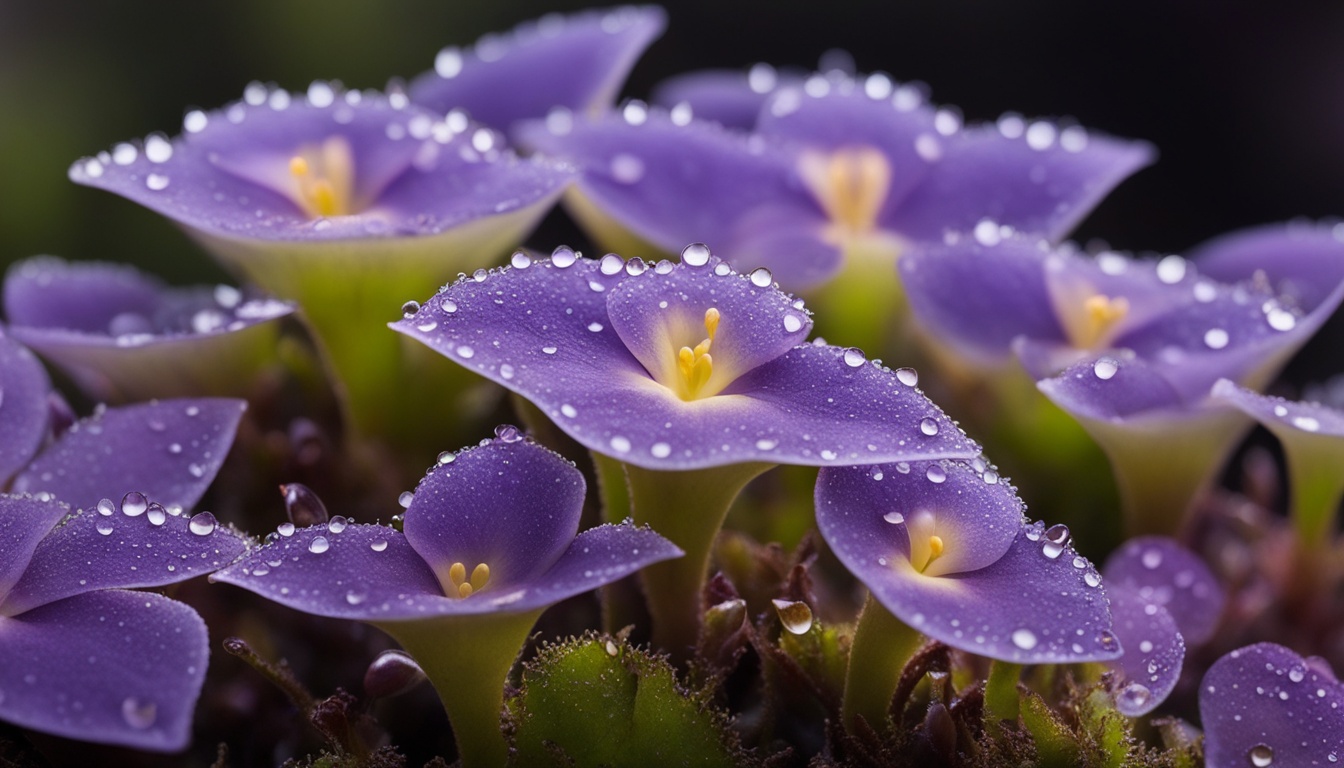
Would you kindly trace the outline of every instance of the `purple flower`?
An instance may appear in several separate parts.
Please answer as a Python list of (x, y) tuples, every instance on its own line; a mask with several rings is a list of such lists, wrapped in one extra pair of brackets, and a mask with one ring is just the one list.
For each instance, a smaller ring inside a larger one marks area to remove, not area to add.
[[(320, 338), (360, 432), (369, 436), (428, 429), (418, 400), (390, 392), (404, 362), (396, 339), (383, 330), (377, 318), (392, 319), (405, 296), (487, 263), (516, 244), (552, 204), (569, 181), (570, 172), (538, 159), (518, 160), (495, 131), (472, 125), (461, 112), (443, 116), (410, 104), (404, 94), (345, 91), (318, 81), (302, 96), (252, 83), (241, 101), (212, 112), (191, 111), (185, 118), (184, 133), (173, 141), (158, 133), (73, 164), (71, 179), (119, 194), (171, 218), (225, 263), (280, 298), (295, 300)], [(444, 387), (430, 388), (442, 406)]]
[(1151, 711), (1166, 699), (1179, 679), (1187, 644), (1200, 645), (1211, 638), (1218, 625), (1225, 602), (1224, 590), (1205, 564), (1191, 552), (1167, 537), (1142, 537), (1128, 541), (1108, 559), (1102, 571), (1114, 619), (1114, 630), (1125, 650), (1125, 655), (1112, 663), (1123, 675), (1115, 686), (1117, 706), (1124, 713), (1134, 717)]
[(980, 470), (961, 462), (922, 462), (820, 470), (816, 490), (818, 529), (841, 562), (869, 588), (878, 603), (924, 635), (969, 652), (1017, 663), (1061, 663), (1112, 659), (1120, 656), (1101, 579), (1091, 564), (1070, 547), (1068, 528), (1026, 522), (1023, 504), (989, 466)]
[(9, 480), (29, 462), (38, 451), (50, 431), (50, 412), (48, 396), (51, 391), (51, 383), (42, 365), (30, 351), (7, 336), (0, 327), (0, 394), (0, 434), (5, 436), (0, 442), (0, 488), (6, 487)]
[(485, 35), (471, 50), (447, 46), (436, 55), (434, 69), (415, 78), (408, 91), (414, 103), (445, 113), (456, 109), (465, 111), (473, 119), (504, 130), (521, 119), (543, 117), (555, 107), (594, 115), (610, 106), (628, 73), (646, 47), (661, 34), (666, 24), (665, 12), (653, 5), (576, 13), (569, 16), (552, 14), (519, 26), (509, 33)]
[(500, 427), (499, 438), (454, 454), (444, 454), (420, 483), (405, 514), (404, 533), (388, 526), (349, 524), (342, 518), (297, 531), (287, 524), (263, 546), (211, 578), (242, 587), (297, 610), (320, 615), (369, 621), (395, 636), (429, 674), (451, 716), (460, 749), (468, 765), (504, 758), (498, 720), (505, 675), (537, 616), (549, 605), (624, 577), (649, 564), (682, 554), (677, 548), (652, 531), (627, 524), (601, 526), (576, 535), (586, 486), (580, 472), (563, 458), (526, 440), (512, 427)]
[(56, 364), (91, 397), (108, 402), (191, 395), (245, 395), (252, 389), (255, 373), (273, 357), (279, 328), (276, 321), (294, 311), (288, 303), (251, 297), (232, 287), (173, 289), (129, 266), (100, 263), (68, 263), (48, 256), (18, 263), (5, 278), (4, 302), (11, 335)]
[(1244, 766), (1327, 766), (1344, 758), (1344, 690), (1325, 660), (1315, 657), (1305, 659), (1281, 645), (1262, 643), (1238, 649), (1219, 659), (1206, 673), (1200, 689), (1200, 713), (1204, 729), (1204, 755), (1208, 768), (1240, 768)]
[(752, 65), (746, 72), (738, 70), (704, 70), (681, 74), (663, 81), (654, 89), (653, 102), (669, 110), (690, 110), (696, 119), (714, 121), (732, 129), (749, 130), (754, 127), (763, 107), (777, 89), (802, 86), (808, 73), (790, 70), (780, 71), (764, 62)]
[(571, 212), (599, 237), (616, 226), (667, 253), (689, 240), (707, 241), (738, 267), (766, 266), (791, 290), (818, 284), (840, 272), (845, 255), (891, 261), (908, 243), (942, 239), (945, 230), (967, 231), (984, 219), (1054, 238), (1062, 236), (1117, 183), (1152, 159), (1149, 146), (1091, 135), (1079, 127), (1007, 117), (996, 126), (963, 127), (955, 111), (930, 107), (917, 87), (898, 85), (882, 74), (859, 79), (833, 73), (811, 77), (799, 87), (781, 87), (769, 96), (750, 135), (691, 119), (690, 110), (652, 111), (634, 102), (622, 114), (590, 122), (549, 119), (524, 130), (525, 141), (545, 153), (574, 161), (583, 173), (569, 201)]
[(127, 591), (134, 588), (164, 586), (215, 570), (241, 554), (247, 548), (243, 538), (204, 512), (189, 518), (178, 509), (148, 502), (142, 494), (132, 493), (117, 507), (106, 499), (70, 516), (70, 508), (45, 494), (31, 496), (0, 495), (0, 689), (0, 719), (31, 729), (71, 738), (158, 751), (176, 751), (188, 745), (193, 708), (204, 679), (209, 652), (206, 625), (190, 607), (157, 594)]

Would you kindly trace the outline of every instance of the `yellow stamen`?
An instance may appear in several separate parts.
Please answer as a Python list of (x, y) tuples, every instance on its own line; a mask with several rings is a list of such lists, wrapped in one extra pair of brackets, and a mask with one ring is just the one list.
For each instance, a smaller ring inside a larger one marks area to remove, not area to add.
[(479, 590), (483, 588), (489, 580), (490, 572), (488, 565), (481, 563), (476, 566), (472, 573), (470, 583), (473, 590)]
[(1084, 349), (1095, 349), (1108, 343), (1117, 324), (1127, 316), (1130, 308), (1128, 300), (1123, 297), (1112, 298), (1099, 294), (1090, 295), (1084, 302), (1082, 316), (1067, 329), (1074, 346)]
[(702, 389), (711, 377), (713, 370), (713, 359), (710, 351), (721, 317), (720, 312), (712, 307), (705, 311), (704, 324), (708, 336), (693, 348), (686, 346), (681, 347), (677, 354), (677, 364), (681, 377), (682, 391), (678, 393), (683, 400), (693, 400), (699, 397)]
[(929, 563), (942, 555), (945, 546), (942, 537), (935, 535), (929, 536), (929, 546), (930, 552)]
[(892, 168), (884, 153), (871, 146), (842, 147), (829, 154), (813, 153), (804, 154), (799, 163), (799, 173), (841, 236), (855, 237), (869, 234), (876, 229), (877, 218), (891, 186)]
[(289, 170), (292, 181), (291, 197), (307, 214), (315, 218), (350, 214), (356, 212), (353, 197), (355, 159), (349, 143), (343, 137), (331, 136), (316, 147), (306, 147), (289, 159)]
[(448, 571), (449, 585), (445, 585), (445, 591), (451, 596), (466, 598), (485, 587), (490, 577), (490, 570), (488, 565), (484, 563), (479, 564), (474, 568), (468, 581), (465, 565), (460, 562), (453, 562)]

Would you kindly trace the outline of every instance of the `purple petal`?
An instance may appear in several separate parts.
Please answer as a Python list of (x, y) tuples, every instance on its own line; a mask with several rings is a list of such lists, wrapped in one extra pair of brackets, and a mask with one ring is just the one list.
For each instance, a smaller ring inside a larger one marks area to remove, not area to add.
[(4, 487), (7, 481), (30, 461), (47, 436), (49, 421), (48, 394), (51, 390), (51, 384), (43, 368), (31, 352), (8, 337), (0, 329), (0, 434), (5, 436), (0, 442), (0, 487)]
[[(1110, 630), (1111, 622), (1100, 578), (1089, 562), (1067, 546), (1067, 532), (1054, 527), (1047, 537), (1040, 524), (1024, 527), (1018, 502), (1009, 488), (950, 465), (926, 465), (905, 475), (882, 468), (882, 480), (862, 470), (822, 470), (818, 481), (817, 514), (819, 529), (839, 559), (867, 586), (882, 605), (923, 634), (969, 652), (1021, 663), (1067, 662), (1116, 658), (1122, 651)], [(909, 558), (908, 520), (894, 523), (885, 516), (892, 510), (923, 511), (900, 492), (913, 490), (922, 499), (938, 499), (937, 515), (953, 512), (967, 523), (986, 511), (980, 504), (992, 498), (994, 519), (1019, 516), (1008, 548), (1000, 551), (1001, 528), (992, 539), (972, 526), (961, 527), (947, 542), (948, 547), (974, 546), (1003, 552), (982, 568), (932, 577), (916, 570)], [(920, 483), (940, 488), (919, 491)], [(867, 503), (880, 493), (878, 505)]]
[(188, 745), (193, 710), (204, 679), (209, 652), (206, 625), (190, 607), (155, 594), (114, 590), (77, 595), (0, 621), (0, 692), (0, 718), (17, 725), (69, 738), (156, 751), (178, 751)]
[(769, 65), (757, 64), (748, 72), (733, 70), (706, 70), (678, 75), (662, 82), (654, 89), (653, 102), (671, 110), (680, 104), (688, 105), (696, 119), (712, 121), (733, 129), (748, 130), (755, 126), (759, 114), (770, 95), (777, 87), (798, 85), (801, 78), (791, 74), (780, 75)]
[(32, 493), (47, 491), (76, 508), (91, 508), (102, 498), (120, 499), (127, 492), (137, 490), (164, 505), (190, 510), (203, 494), (225, 460), (246, 403), (227, 399), (178, 399), (102, 410), (73, 426), (35, 460), (14, 482), (13, 491)]
[(1261, 643), (1236, 650), (1216, 661), (1204, 676), (1200, 692), (1200, 712), (1205, 734), (1203, 747), (1208, 768), (1239, 768), (1246, 765), (1323, 766), (1336, 762), (1344, 751), (1344, 689), (1331, 677), (1321, 674), (1293, 651), (1275, 644)]
[(682, 556), (683, 551), (648, 527), (640, 528), (628, 523), (603, 525), (581, 532), (549, 570), (532, 579), (526, 585), (508, 584), (512, 591), (505, 596), (516, 602), (507, 605), (538, 607), (551, 605), (559, 601), (616, 581), (654, 563)]
[(247, 539), (232, 529), (218, 524), (211, 513), (204, 512), (192, 517), (178, 510), (143, 504), (142, 497), (134, 496), (119, 505), (100, 502), (97, 508), (84, 509), (65, 521), (38, 544), (23, 575), (3, 603), (5, 612), (19, 613), (75, 595), (101, 589), (151, 587), (170, 584), (215, 571), (247, 551)]
[(0, 604), (4, 604), (10, 590), (23, 574), (40, 542), (70, 510), (64, 504), (48, 499), (0, 495)]
[(945, 230), (970, 231), (979, 221), (987, 220), (1057, 240), (1069, 232), (1120, 182), (1155, 159), (1155, 149), (1143, 142), (1124, 141), (1087, 133), (1081, 126), (1059, 126), (1043, 120), (1026, 125), (1020, 118), (1007, 117), (996, 126), (978, 126), (938, 140), (941, 155), (923, 181), (884, 222), (913, 239), (937, 240)]
[(316, 615), (371, 621), (406, 619), (446, 614), (483, 612), (484, 600), (459, 600), (446, 598), (433, 571), (413, 549), (403, 534), (390, 526), (330, 523), (269, 536), (266, 544), (230, 566), (213, 574), (210, 580), (236, 585), (291, 608)]
[(733, 232), (723, 251), (730, 261), (745, 271), (761, 267), (768, 269), (781, 286), (790, 291), (800, 291), (827, 282), (844, 267), (844, 254), (839, 240), (827, 236), (824, 223), (819, 220), (815, 203), (811, 201), (789, 199), (772, 206), (762, 207), (748, 213), (735, 223)]
[[(1123, 356), (1104, 356), (1094, 360), (1077, 363), (1055, 377), (1039, 381), (1037, 387), (1057, 405), (1076, 417), (1105, 422), (1121, 422), (1133, 418), (1157, 420), (1163, 412), (1169, 415), (1182, 409), (1185, 405), (1180, 395), (1160, 373), (1144, 361)], [(1022, 344), (1020, 356), (1026, 361), (1039, 357), (1030, 344)]]
[[(650, 376), (625, 347), (607, 315), (605, 295), (627, 278), (621, 270), (608, 277), (597, 262), (583, 260), (565, 269), (541, 262), (524, 270), (506, 269), (482, 279), (460, 281), (426, 303), (416, 316), (391, 326), (531, 400), (565, 431), (589, 449), (647, 468), (680, 470), (752, 461), (814, 465), (840, 465), (976, 455), (978, 449), (931, 403), (889, 369), (867, 364), (860, 351), (808, 346), (797, 347), (739, 377), (719, 395), (686, 402)], [(719, 263), (699, 267), (666, 265), (653, 270), (654, 279), (689, 270), (724, 297), (740, 295), (744, 278)], [(724, 302), (719, 308), (727, 317), (762, 323), (759, 333), (793, 337), (806, 321), (801, 310), (795, 316), (797, 328), (774, 312), (762, 317), (735, 313), (736, 306)]]
[[(287, 241), (315, 245), (310, 241), (369, 240), (442, 233), (481, 219), (494, 219), (551, 203), (568, 181), (569, 172), (538, 161), (520, 161), (502, 147), (502, 139), (486, 129), (475, 129), (463, 120), (449, 122), (426, 110), (397, 104), (377, 93), (339, 92), (324, 83), (314, 83), (306, 98), (253, 85), (244, 100), (210, 113), (194, 112), (187, 116), (186, 133), (171, 142), (160, 135), (150, 136), (142, 146), (124, 142), (109, 154), (78, 161), (70, 170), (72, 181), (112, 191), (151, 209), (204, 236), (237, 247), (232, 241)], [(316, 217), (305, 212), (294, 197), (297, 182), (291, 170), (291, 159), (332, 139), (347, 146), (352, 178), (347, 215)]]
[(293, 313), (293, 306), (284, 302), (248, 297), (232, 287), (172, 289), (130, 267), (99, 263), (67, 263), (49, 256), (22, 262), (7, 274), (4, 293), (13, 335), (59, 366), (95, 399), (119, 401), (185, 395), (245, 394), (259, 365), (273, 357), (277, 326), (258, 327)]
[(611, 116), (592, 122), (575, 122), (558, 132), (555, 125), (532, 124), (522, 129), (526, 142), (542, 153), (569, 160), (583, 171), (576, 188), (588, 203), (653, 245), (673, 254), (689, 242), (704, 242), (731, 260), (735, 257), (730, 248), (746, 238), (737, 223), (758, 210), (783, 207), (789, 210), (809, 211), (819, 230), (824, 223), (823, 214), (794, 172), (792, 156), (771, 142), (749, 138), (708, 122), (674, 123), (663, 111), (626, 110), (626, 116)]
[(1290, 435), (1295, 432), (1305, 435), (1318, 435), (1337, 438), (1344, 437), (1344, 414), (1337, 410), (1317, 403), (1289, 401), (1283, 398), (1261, 395), (1224, 379), (1216, 383), (1212, 391), (1214, 397), (1243, 411), (1280, 436)]
[(461, 562), (468, 573), (482, 562), (489, 567), (491, 584), (509, 585), (527, 581), (552, 566), (570, 544), (578, 528), (586, 487), (582, 474), (574, 465), (554, 452), (516, 436), (458, 452), (450, 463), (440, 460), (420, 482), (405, 516), (404, 529), (408, 542), (445, 583), (452, 564)]
[(1173, 614), (1165, 607), (1146, 598), (1133, 588), (1113, 584), (1107, 576), (1106, 591), (1109, 598), (1115, 633), (1124, 649), (1124, 655), (1111, 664), (1121, 670), (1123, 677), (1115, 686), (1117, 708), (1124, 714), (1135, 717), (1151, 712), (1168, 697), (1179, 679), (1185, 654), (1185, 645)]
[(1202, 273), (1222, 282), (1235, 283), (1253, 279), (1257, 273), (1263, 274), (1277, 293), (1287, 298), (1305, 313), (1312, 313), (1324, 304), (1337, 305), (1341, 287), (1344, 283), (1344, 228), (1338, 226), (1290, 224), (1271, 225), (1230, 233), (1200, 245), (1191, 251), (1190, 256)]
[(575, 111), (596, 112), (611, 104), (627, 75), (647, 46), (662, 33), (666, 25), (666, 14), (656, 6), (640, 6), (579, 13), (566, 17), (554, 14), (524, 24), (503, 35), (486, 35), (471, 49), (444, 48), (436, 57), (434, 70), (418, 76), (411, 84), (410, 95), (415, 102), (440, 112), (463, 109), (474, 119), (503, 129), (519, 119), (544, 117), (551, 108), (562, 107)]
[(962, 238), (950, 246), (919, 246), (902, 255), (898, 263), (903, 284), (916, 320), (941, 344), (951, 344), (960, 354), (981, 365), (998, 365), (1011, 357), (1013, 340), (1021, 335), (1036, 340), (1064, 341), (1064, 332), (1053, 308), (1044, 273), (1045, 254), (1038, 243), (1025, 238), (1013, 238), (987, 246), (971, 238)]
[(1199, 557), (1170, 538), (1157, 536), (1130, 539), (1107, 559), (1102, 572), (1113, 602), (1118, 602), (1113, 589), (1127, 589), (1144, 602), (1160, 605), (1170, 612), (1180, 632), (1189, 643), (1199, 645), (1210, 639), (1217, 627), (1226, 600), (1224, 591), (1214, 575)]

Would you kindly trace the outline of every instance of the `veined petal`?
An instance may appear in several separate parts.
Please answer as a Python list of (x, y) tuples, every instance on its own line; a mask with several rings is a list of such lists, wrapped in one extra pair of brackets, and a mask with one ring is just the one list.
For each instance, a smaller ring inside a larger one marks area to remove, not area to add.
[(610, 105), (642, 52), (662, 33), (666, 25), (665, 11), (655, 6), (629, 6), (601, 11), (588, 11), (566, 16), (552, 14), (518, 26), (509, 33), (486, 35), (472, 49), (445, 48), (438, 53), (434, 69), (415, 78), (409, 90), (413, 102), (441, 112), (459, 109), (485, 124), (505, 129), (518, 120), (543, 117), (555, 107), (594, 114)]
[(1115, 585), (1107, 578), (1106, 587), (1114, 623), (1114, 631), (1124, 649), (1124, 656), (1110, 663), (1121, 670), (1123, 677), (1114, 688), (1118, 710), (1132, 718), (1151, 712), (1168, 697), (1179, 679), (1185, 654), (1185, 644), (1177, 625), (1176, 615), (1160, 604), (1145, 598), (1134, 587)]
[(5, 436), (0, 442), (0, 488), (4, 486), (11, 477), (27, 464), (37, 452), (48, 432), (49, 424), (48, 394), (51, 390), (51, 384), (42, 366), (31, 352), (7, 336), (4, 330), (0, 330), (0, 424), (0, 433)]
[(0, 606), (4, 605), (10, 590), (23, 574), (39, 544), (70, 511), (67, 506), (54, 500), (41, 498), (0, 495)]
[(578, 528), (586, 487), (582, 474), (565, 458), (514, 433), (506, 432), (507, 437), (457, 452), (448, 463), (442, 457), (418, 485), (405, 515), (404, 529), (407, 541), (444, 583), (452, 565), (459, 562), (468, 574), (481, 563), (489, 568), (489, 592), (495, 592), (529, 580), (550, 568), (571, 544)]
[(134, 496), (119, 504), (103, 503), (76, 513), (45, 537), (33, 553), (26, 570), (0, 605), (0, 615), (12, 616), (75, 595), (102, 589), (164, 586), (211, 572), (233, 561), (247, 550), (246, 538), (232, 528), (219, 524), (208, 511), (192, 516), (176, 508), (169, 510), (157, 505), (146, 505), (142, 497)]
[(270, 322), (292, 314), (293, 304), (249, 296), (231, 287), (173, 289), (129, 266), (101, 263), (68, 263), (48, 256), (16, 264), (5, 277), (5, 303), (12, 335), (58, 365), (92, 397), (108, 402), (172, 396), (246, 394), (258, 367), (273, 356), (278, 327)]
[(985, 219), (1057, 240), (1063, 237), (1124, 179), (1153, 162), (1157, 154), (1150, 144), (1095, 135), (1078, 126), (1061, 126), (1049, 121), (1027, 122), (1011, 115), (1000, 120), (998, 126), (982, 125), (946, 137), (938, 136), (939, 158), (935, 166), (884, 223), (914, 239), (937, 239), (945, 230), (968, 231)]
[[(1131, 590), (1135, 597), (1145, 602), (1160, 605), (1170, 613), (1185, 640), (1197, 646), (1212, 638), (1226, 601), (1224, 590), (1210, 570), (1199, 557), (1170, 538), (1159, 536), (1146, 536), (1129, 540), (1109, 557), (1102, 570), (1109, 593), (1120, 588)], [(1113, 603), (1119, 599), (1112, 595)]]
[(1216, 661), (1204, 676), (1200, 689), (1200, 715), (1204, 731), (1204, 754), (1208, 768), (1236, 768), (1250, 764), (1296, 766), (1325, 765), (1344, 754), (1344, 688), (1336, 680), (1320, 672), (1300, 656), (1285, 647), (1270, 643), (1260, 643), (1234, 651)]
[(190, 607), (153, 593), (106, 590), (70, 597), (13, 617), (0, 617), (0, 653), (6, 661), (0, 668), (0, 718), (20, 726), (73, 739), (167, 752), (184, 749), (190, 738), (192, 713), (204, 679), (209, 653), (206, 625)]
[(128, 491), (140, 492), (164, 505), (191, 509), (203, 494), (225, 460), (246, 404), (242, 401), (225, 399), (178, 399), (101, 410), (73, 426), (28, 466), (12, 485), (15, 492), (36, 493), (46, 491), (77, 508), (92, 508), (102, 498), (120, 499)]

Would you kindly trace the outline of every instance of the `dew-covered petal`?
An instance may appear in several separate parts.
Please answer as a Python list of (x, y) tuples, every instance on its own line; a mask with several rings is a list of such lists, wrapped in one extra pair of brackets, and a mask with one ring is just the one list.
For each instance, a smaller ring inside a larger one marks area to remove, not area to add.
[(554, 14), (520, 25), (509, 33), (485, 35), (472, 49), (445, 48), (437, 54), (434, 69), (416, 77), (408, 90), (414, 102), (440, 112), (462, 109), (476, 120), (503, 129), (520, 119), (544, 117), (552, 107), (594, 113), (610, 105), (637, 59), (666, 26), (665, 11), (655, 6), (626, 7), (563, 16)]
[(939, 158), (921, 182), (884, 223), (916, 240), (937, 240), (945, 230), (970, 231), (979, 221), (988, 220), (1056, 240), (1064, 236), (1120, 182), (1155, 159), (1156, 151), (1147, 143), (1121, 140), (1089, 133), (1079, 126), (1060, 126), (1046, 120), (1028, 123), (1010, 117), (996, 125), (977, 126), (947, 137), (938, 136)]
[[(751, 138), (699, 120), (680, 125), (660, 110), (626, 110), (626, 114), (563, 126), (531, 124), (523, 129), (524, 141), (544, 154), (572, 161), (582, 172), (576, 188), (586, 202), (643, 239), (671, 254), (691, 242), (704, 242), (725, 258), (735, 261), (731, 247), (746, 236), (738, 232), (739, 221), (762, 208), (810, 209), (819, 229), (824, 219), (793, 170), (792, 153), (763, 138)], [(746, 269), (773, 264), (741, 265)]]
[(220, 524), (209, 511), (193, 516), (181, 510), (148, 503), (144, 497), (136, 493), (119, 502), (110, 501), (79, 511), (50, 533), (37, 546), (25, 571), (3, 603), (2, 613), (11, 615), (82, 593), (100, 589), (152, 587), (167, 585), (212, 572), (233, 561), (248, 549), (245, 537), (230, 527)]
[[(569, 180), (569, 172), (540, 161), (521, 161), (504, 147), (503, 137), (460, 118), (454, 121), (372, 92), (343, 92), (316, 82), (305, 97), (251, 85), (244, 100), (213, 112), (188, 115), (185, 134), (171, 141), (156, 133), (140, 144), (119, 144), (109, 156), (83, 159), (70, 168), (73, 181), (115, 192), (168, 217), (207, 239), (303, 243), (378, 239), (439, 234), (481, 219), (494, 219), (553, 201)], [(324, 147), (344, 148), (329, 151), (333, 178), (348, 168), (349, 192), (338, 192), (331, 215), (315, 215), (304, 208), (292, 164), (301, 155), (324, 152)]]
[(15, 616), (0, 617), (0, 719), (26, 728), (74, 739), (165, 752), (181, 750), (189, 743), (193, 710), (204, 679), (209, 655), (207, 628), (199, 616), (186, 605), (152, 593), (107, 590), (70, 597)]
[(1114, 590), (1123, 588), (1131, 591), (1138, 599), (1164, 607), (1172, 616), (1181, 634), (1189, 644), (1198, 645), (1210, 639), (1217, 627), (1226, 599), (1224, 590), (1206, 564), (1196, 555), (1169, 537), (1147, 536), (1128, 540), (1107, 559), (1102, 571), (1113, 604), (1117, 601)]
[(21, 262), (8, 272), (5, 283), (5, 297), (12, 335), (60, 367), (92, 397), (105, 401), (124, 401), (157, 397), (243, 394), (252, 383), (251, 373), (273, 357), (278, 327), (274, 322), (293, 313), (292, 304), (245, 294), (230, 286), (172, 289), (129, 266), (104, 263), (68, 263), (50, 256)]
[(69, 511), (68, 507), (54, 499), (0, 495), (0, 613), (5, 612), (6, 595), (23, 574), (40, 542)]
[(15, 479), (12, 491), (32, 493), (47, 491), (74, 507), (91, 508), (102, 498), (120, 499), (128, 491), (138, 491), (166, 506), (174, 505), (189, 511), (205, 491), (226, 458), (246, 403), (239, 400), (206, 398), (165, 400), (102, 410), (74, 425)]
[(346, 524), (333, 529), (330, 523), (269, 536), (267, 542), (230, 566), (212, 574), (211, 580), (235, 585), (297, 610), (317, 615), (360, 620), (403, 619), (471, 611), (483, 601), (476, 599), (458, 600), (446, 598), (433, 571), (414, 550), (401, 532), (384, 525)]
[(577, 531), (586, 488), (582, 474), (567, 459), (518, 435), (506, 432), (507, 436), (456, 453), (452, 461), (439, 461), (420, 482), (405, 515), (404, 529), (408, 542), (445, 583), (451, 566), (461, 562), (469, 575), (479, 563), (489, 567), (490, 583), (502, 588), (526, 581), (550, 567), (568, 547)]
[(628, 523), (607, 524), (581, 532), (551, 568), (526, 582), (502, 584), (503, 595), (489, 595), (501, 607), (510, 606), (512, 610), (525, 610), (549, 605), (613, 582), (654, 563), (682, 556), (683, 551), (651, 529), (638, 527)]
[[(1309, 441), (1314, 435), (1325, 439), (1313, 444), (1317, 448), (1334, 441), (1329, 438), (1344, 438), (1344, 413), (1319, 403), (1290, 401), (1279, 397), (1261, 395), (1225, 379), (1217, 382), (1211, 391), (1214, 398), (1238, 408), (1272, 431), (1283, 441), (1296, 440)], [(1344, 443), (1339, 449), (1344, 450)]]
[[(881, 510), (853, 503), (829, 487), (838, 473), (827, 469), (818, 480), (818, 526), (837, 557), (870, 589), (874, 597), (893, 614), (925, 635), (971, 653), (1021, 663), (1053, 663), (1118, 658), (1122, 649), (1111, 632), (1111, 618), (1096, 570), (1064, 541), (1047, 536), (1039, 523), (1030, 527), (1020, 524), (1004, 555), (982, 568), (943, 576), (927, 576), (912, 567), (901, 530), (909, 523), (890, 523)], [(894, 478), (884, 471), (882, 481), (852, 473), (844, 483), (883, 485)], [(912, 466), (909, 480), (899, 480), (900, 484), (933, 483), (927, 475), (917, 476)], [(985, 486), (989, 495), (1004, 492), (996, 486)], [(965, 478), (968, 489), (980, 480)]]
[(1180, 610), (1176, 605), (1165, 606), (1145, 597), (1133, 586), (1115, 584), (1106, 576), (1106, 593), (1109, 598), (1114, 631), (1124, 650), (1124, 655), (1111, 663), (1123, 673), (1113, 689), (1118, 710), (1129, 716), (1136, 717), (1152, 711), (1166, 699), (1179, 679), (1185, 653), (1185, 644), (1178, 628), (1176, 615), (1167, 609)]
[(937, 535), (942, 553), (928, 561), (923, 572), (940, 576), (983, 569), (1003, 557), (1019, 533), (1024, 521), (1024, 506), (1006, 482), (1001, 482), (991, 470), (979, 471), (962, 462), (918, 462), (857, 467), (826, 467), (819, 471), (816, 488), (817, 521), (822, 534), (847, 563), (869, 564), (887, 560), (886, 579), (904, 571), (893, 566), (894, 558), (920, 556), (911, 540), (922, 540), (922, 558), (929, 558), (927, 539)]
[(1205, 675), (1200, 687), (1200, 714), (1204, 731), (1204, 754), (1208, 768), (1240, 768), (1244, 766), (1326, 766), (1344, 758), (1344, 690), (1332, 676), (1324, 675), (1290, 649), (1271, 643), (1262, 643), (1235, 650), (1214, 663)]
[(799, 85), (801, 78), (795, 73), (779, 73), (769, 65), (757, 64), (748, 71), (728, 70), (704, 70), (677, 75), (660, 83), (653, 91), (653, 102), (670, 110), (683, 104), (689, 107), (696, 119), (712, 121), (733, 129), (748, 130), (755, 126), (759, 113), (773, 91), (778, 87)]
[(845, 243), (827, 235), (824, 221), (819, 218), (814, 200), (786, 199), (774, 205), (759, 208), (746, 214), (734, 224), (732, 235), (722, 252), (744, 271), (766, 268), (783, 289), (790, 291), (802, 291), (825, 282), (841, 271), (845, 261)]
[(1269, 225), (1229, 233), (1197, 246), (1188, 254), (1202, 274), (1229, 284), (1254, 279), (1257, 273), (1264, 276), (1274, 292), (1305, 313), (1311, 314), (1328, 305), (1327, 315), (1337, 305), (1344, 280), (1344, 226), (1290, 223)]
[[(1077, 363), (1055, 377), (1038, 381), (1038, 388), (1058, 406), (1078, 418), (1104, 422), (1120, 422), (1135, 418), (1157, 421), (1162, 413), (1171, 414), (1185, 408), (1185, 403), (1172, 385), (1152, 366), (1141, 360), (1126, 356), (1103, 356), (1094, 360)], [(1030, 371), (1033, 366), (1028, 361), (1043, 357), (1035, 343), (1018, 343), (1018, 353)]]
[(51, 390), (51, 384), (43, 367), (29, 350), (17, 343), (0, 330), (0, 435), (5, 436), (0, 442), (0, 487), (29, 462), (37, 452), (48, 432), (49, 422), (48, 394)]
[(667, 384), (679, 379), (678, 354), (683, 347), (694, 348), (707, 338), (706, 316), (711, 310), (718, 319), (708, 352), (712, 357), (712, 372), (703, 389), (717, 393), (747, 371), (776, 358), (806, 340), (813, 324), (808, 314), (794, 307), (792, 298), (772, 286), (769, 274), (755, 280), (733, 272), (715, 273), (711, 268), (718, 265), (713, 261), (699, 268), (680, 263), (665, 273), (650, 269), (628, 278), (607, 293), (608, 318), (624, 344), (657, 381)]
[(939, 345), (951, 345), (959, 354), (980, 365), (996, 366), (1011, 358), (1013, 340), (1020, 336), (1043, 341), (1064, 341), (1064, 331), (1052, 307), (1044, 271), (1045, 254), (1039, 242), (1020, 237), (1000, 241), (997, 227), (978, 241), (975, 237), (962, 237), (950, 245), (917, 245), (902, 255), (898, 262), (902, 283), (916, 319)]

